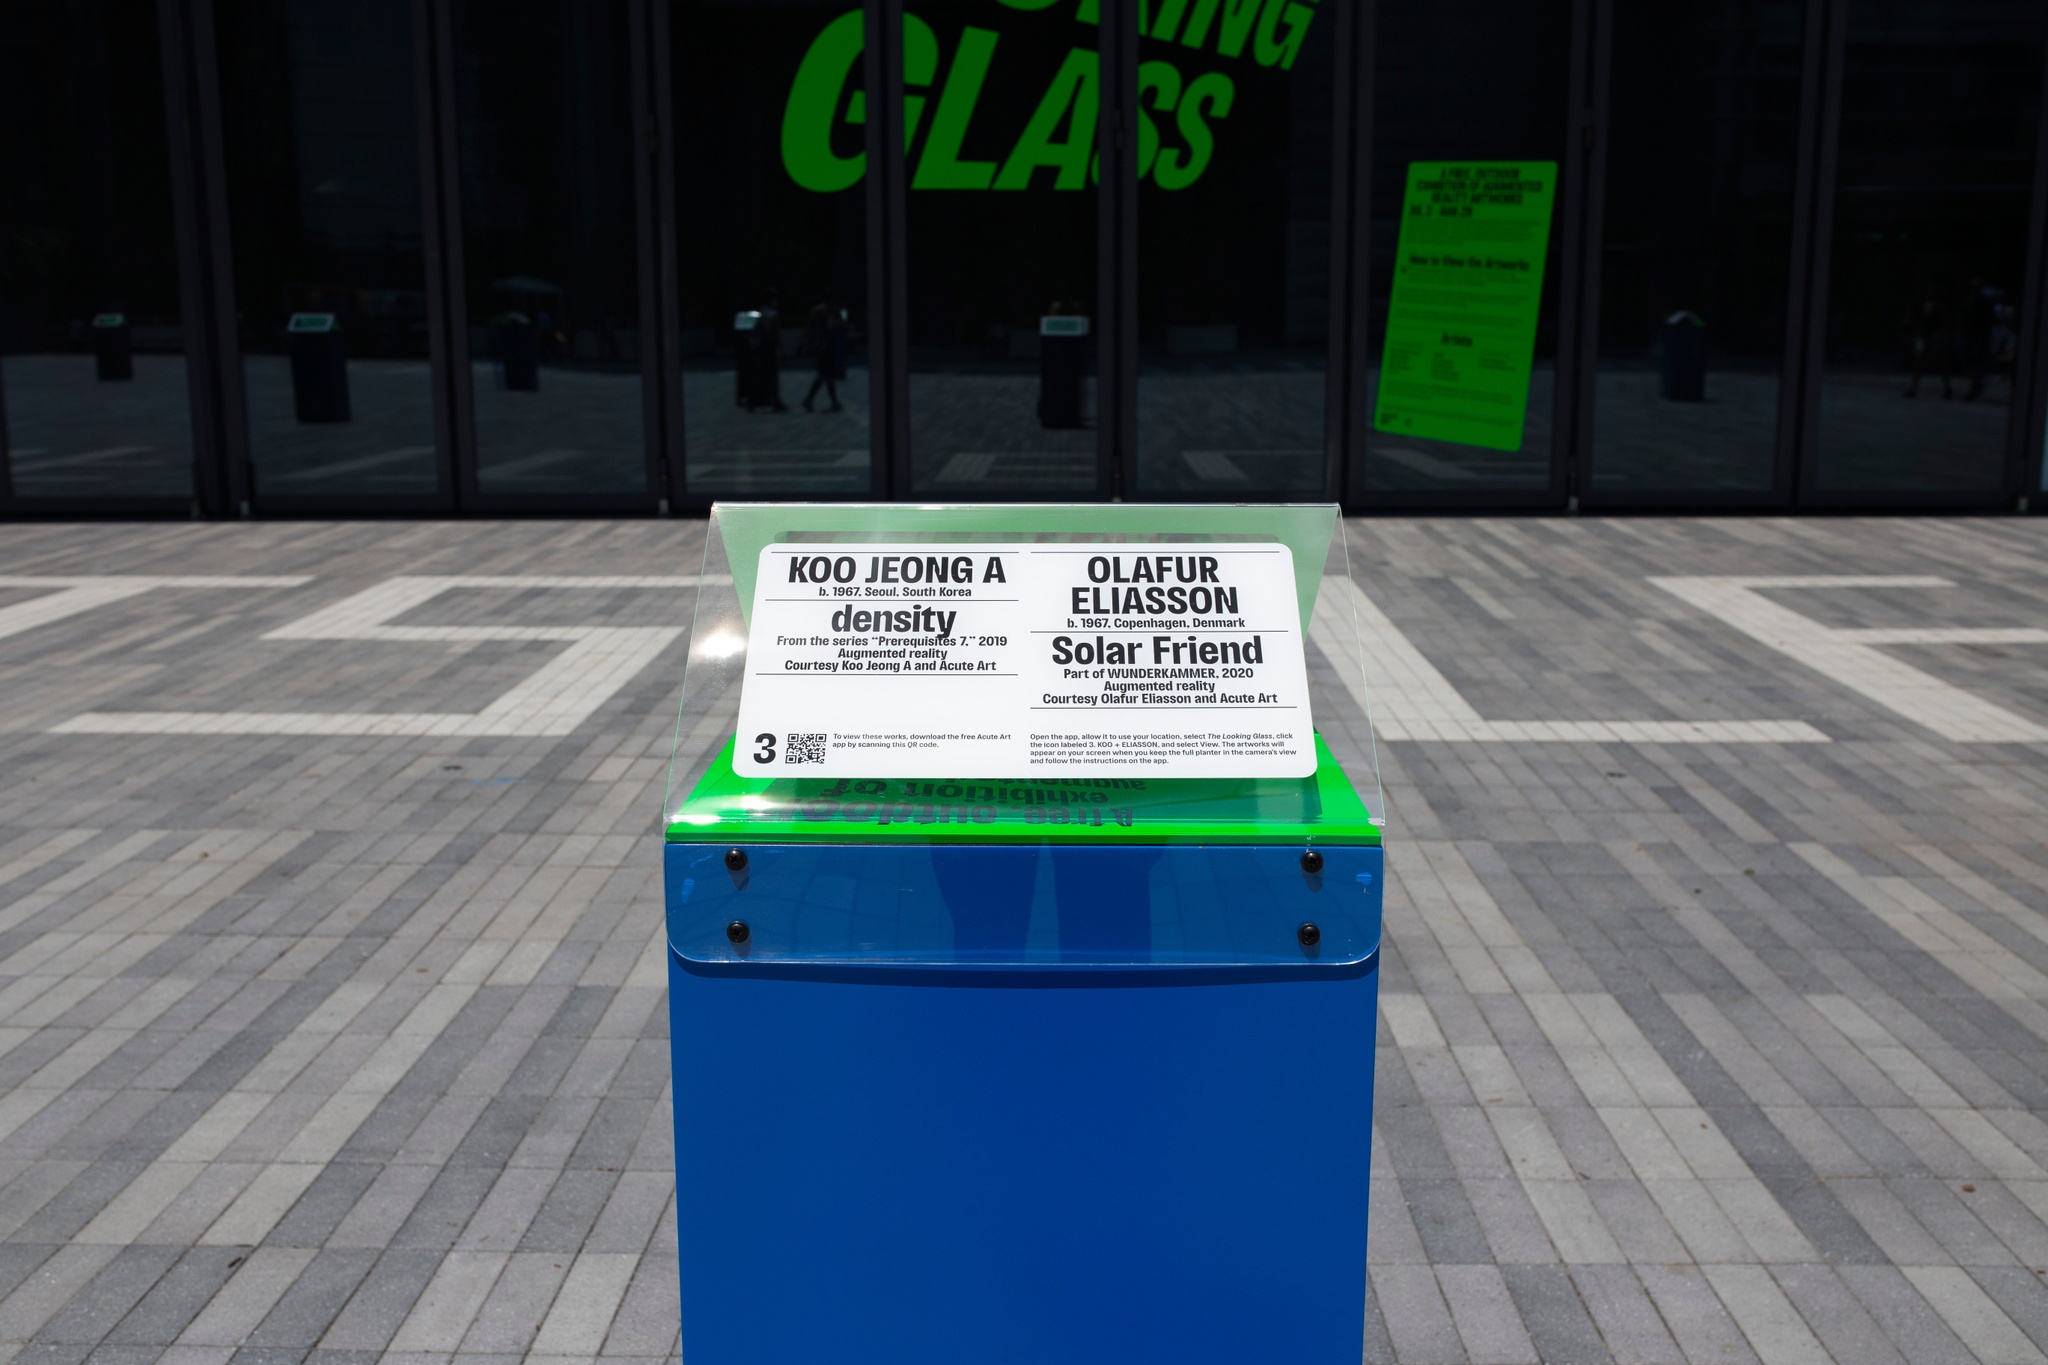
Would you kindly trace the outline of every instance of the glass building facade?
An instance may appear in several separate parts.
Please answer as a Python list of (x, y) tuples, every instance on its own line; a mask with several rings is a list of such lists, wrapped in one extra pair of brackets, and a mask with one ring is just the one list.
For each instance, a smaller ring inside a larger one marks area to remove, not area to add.
[[(2048, 6), (2020, 0), (878, 0), (12, 0), (0, 28), (0, 516), (690, 511), (718, 498), (1340, 499), (1352, 510), (2041, 510), (2048, 487)], [(1529, 221), (1488, 219), (1485, 176), (1535, 195)], [(1462, 224), (1439, 191), (1478, 176), (1478, 216)], [(1414, 420), (1429, 405), (1487, 407), (1485, 423)], [(1498, 275), (1447, 287), (1444, 263)]]

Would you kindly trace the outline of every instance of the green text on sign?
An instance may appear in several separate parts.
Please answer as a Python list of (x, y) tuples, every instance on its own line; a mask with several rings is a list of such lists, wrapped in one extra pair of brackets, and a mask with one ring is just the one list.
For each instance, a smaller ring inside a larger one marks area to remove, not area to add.
[[(1016, 59), (1016, 44), (1003, 48), (1004, 29), (963, 25), (944, 57), (939, 31), (913, 12), (902, 16), (905, 155), (911, 155), (929, 106), (931, 120), (910, 181), (911, 190), (1081, 191), (1099, 180), (1096, 152), (1099, 94), (1094, 29), (1099, 23), (1100, 0), (1001, 0), (1012, 11), (1044, 11), (1052, 18), (1069, 15), (1080, 30), (1034, 112), (1021, 129), (994, 127), (978, 105), (990, 68)], [(1137, 175), (1164, 190), (1184, 190), (1198, 181), (1216, 153), (1218, 128), (1237, 102), (1237, 86), (1223, 69), (1184, 73), (1176, 61), (1210, 62), (1212, 56), (1291, 71), (1317, 11), (1312, 0), (1158, 0), (1139, 9), (1139, 29), (1157, 55), (1138, 64)], [(857, 185), (865, 175), (866, 153), (852, 150), (844, 131), (866, 122), (866, 92), (859, 84), (865, 36), (863, 13), (855, 7), (826, 25), (804, 55), (790, 88), (781, 131), (782, 163), (793, 182), (809, 191), (835, 194)], [(962, 150), (971, 144), (989, 153), (1008, 143), (1010, 150), (1000, 159), (980, 159)], [(984, 9), (990, 19), (1018, 17)]]
[(1556, 162), (1410, 163), (1373, 424), (1381, 432), (1430, 438), (1510, 452), (1521, 448), (1556, 176)]

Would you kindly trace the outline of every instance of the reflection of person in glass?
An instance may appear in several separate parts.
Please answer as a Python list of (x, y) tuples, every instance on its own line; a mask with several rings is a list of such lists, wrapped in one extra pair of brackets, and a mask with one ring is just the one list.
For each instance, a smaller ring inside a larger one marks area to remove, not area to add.
[(825, 390), (829, 404), (828, 412), (839, 412), (843, 410), (836, 392), (836, 384), (845, 378), (849, 343), (849, 328), (845, 315), (827, 300), (814, 306), (798, 354), (815, 357), (816, 375), (801, 405), (807, 411), (814, 411), (814, 401), (821, 386)]
[(2001, 377), (2010, 385), (2014, 382), (2017, 356), (2017, 309), (2009, 293), (2000, 287), (1987, 290), (1991, 311), (1988, 372), (1991, 376)]
[(1972, 278), (1966, 288), (1959, 312), (1959, 349), (1962, 368), (1968, 380), (1964, 401), (1976, 401), (1983, 393), (1994, 319), (1993, 293), (1981, 278)]
[(1944, 399), (1952, 398), (1951, 384), (1953, 347), (1950, 332), (1939, 300), (1931, 291), (1909, 314), (1907, 331), (1912, 360), (1911, 380), (1904, 396), (1916, 399), (1922, 377), (1931, 362), (1939, 365)]

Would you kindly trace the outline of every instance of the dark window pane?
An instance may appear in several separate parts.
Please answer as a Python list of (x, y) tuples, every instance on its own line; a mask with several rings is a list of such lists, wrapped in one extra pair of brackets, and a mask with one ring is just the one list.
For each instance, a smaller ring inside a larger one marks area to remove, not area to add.
[[(1412, 162), (1564, 162), (1571, 19), (1569, 0), (1384, 0), (1377, 16), (1370, 282), (1373, 333), (1368, 350), (1367, 411), (1374, 411), (1404, 198)], [(1560, 183), (1555, 190), (1523, 432), (1519, 450), (1510, 452), (1410, 435), (1369, 434), (1364, 480), (1369, 490), (1433, 490), (1451, 493), (1545, 489), (1551, 482), (1558, 274), (1562, 235), (1555, 215), (1568, 187)]]
[(1852, 0), (1847, 37), (1838, 178), (1834, 207), (1817, 485), (1823, 490), (1995, 492), (2003, 482), (2020, 286), (2022, 282), (2048, 8), (2035, 0), (1955, 0), (1938, 6), (1885, 0)]
[(841, 0), (687, 0), (676, 10), (675, 73), (679, 213), (678, 226), (687, 485), (693, 493), (713, 496), (860, 493), (871, 489), (865, 246), (863, 18)]
[(1805, 8), (1796, 0), (1664, 0), (1616, 7), (1602, 269), (1592, 482), (1594, 492), (1770, 492), (1772, 483), (1786, 312)]
[(1205, 25), (1201, 6), (1152, 5), (1154, 32), (1141, 42), (1140, 275), (1137, 486), (1140, 494), (1317, 496), (1323, 492), (1332, 150), (1332, 8), (1270, 0), (1234, 25), (1226, 7)]
[(910, 424), (913, 485), (920, 494), (992, 493), (1045, 496), (1091, 496), (1097, 487), (1094, 356), (1098, 198), (1093, 177), (1099, 97), (1096, 26), (1079, 20), (1073, 0), (1029, 12), (991, 0), (930, 0), (905, 19), (906, 122), (911, 134), (908, 245)]
[(461, 6), (457, 55), (464, 263), (479, 483), (484, 494), (648, 494), (648, 460), (644, 432), (627, 12), (622, 0), (473, 0)]
[(193, 451), (168, 171), (168, 153), (155, 8), (93, 0), (11, 0), (0, 8), (0, 335), (0, 393), (4, 393), (12, 492), (16, 497), (191, 496)]
[(234, 270), (255, 486), (258, 496), (432, 495), (438, 487), (422, 249), (416, 74), (410, 4), (405, 0), (223, 0), (217, 5)]

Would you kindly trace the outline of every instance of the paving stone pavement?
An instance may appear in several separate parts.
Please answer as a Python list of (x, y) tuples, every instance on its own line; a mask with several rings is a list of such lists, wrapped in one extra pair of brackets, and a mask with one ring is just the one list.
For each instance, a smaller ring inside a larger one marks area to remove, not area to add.
[[(1349, 524), (1376, 716), (1391, 817), (1366, 1360), (1425, 1362), (2042, 1361), (2048, 1315), (2048, 523), (2019, 520), (1376, 520)], [(231, 1362), (677, 1357), (669, 1076), (656, 838), (702, 522), (0, 527), (0, 1360)], [(1318, 720), (1355, 774), (1371, 762), (1355, 688), (1317, 654)], [(682, 729), (695, 767), (717, 733), (715, 709), (692, 708)]]

